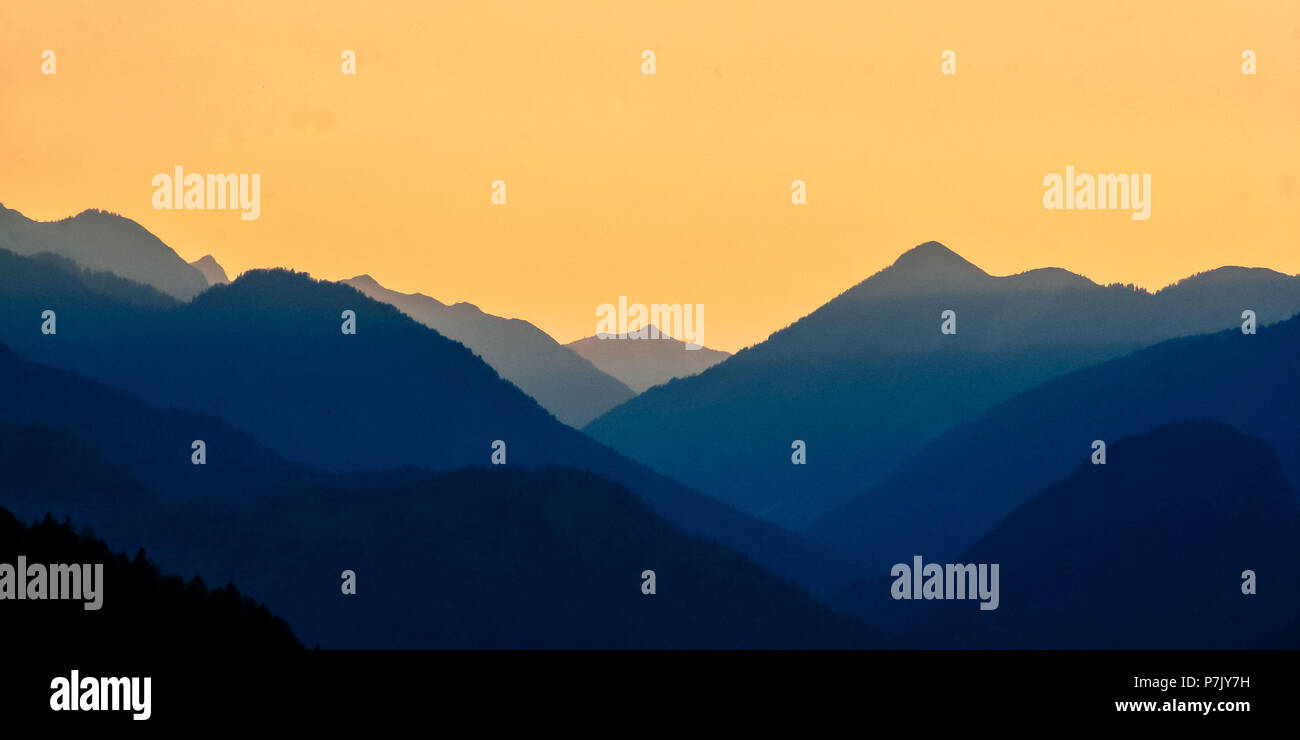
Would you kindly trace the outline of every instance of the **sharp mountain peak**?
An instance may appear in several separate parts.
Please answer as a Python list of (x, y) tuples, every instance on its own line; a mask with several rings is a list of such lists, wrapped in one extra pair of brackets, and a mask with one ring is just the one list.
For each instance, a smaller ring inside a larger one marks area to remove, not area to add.
[(226, 284), (230, 283), (230, 279), (224, 269), (215, 259), (210, 253), (195, 261), (188, 263), (202, 274), (210, 285)]
[(889, 269), (893, 271), (908, 272), (919, 272), (925, 274), (965, 274), (987, 276), (987, 273), (946, 246), (936, 241), (928, 241), (908, 250), (898, 257)]

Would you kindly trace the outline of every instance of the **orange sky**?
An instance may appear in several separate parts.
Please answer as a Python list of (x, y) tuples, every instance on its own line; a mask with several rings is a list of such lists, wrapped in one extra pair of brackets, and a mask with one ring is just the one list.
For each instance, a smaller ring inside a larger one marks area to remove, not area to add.
[[(731, 350), (763, 339), (925, 240), (937, 239), (996, 275), (1054, 264), (1103, 282), (1134, 282), (1152, 288), (1224, 263), (1300, 272), (1300, 2), (1173, 0), (1166, 2), (799, 2), (624, 0), (533, 2), (43, 2), (0, 5), (0, 201), (36, 219), (55, 219), (95, 206), (136, 219), (190, 261), (210, 252), (233, 274), (257, 266), (288, 265), (331, 280), (367, 272), (392, 289), (475, 303), (489, 312), (529, 319), (564, 343), (595, 332), (597, 306), (626, 294), (631, 302), (706, 304), (705, 344)], [(1071, 164), (1081, 172), (1151, 173), (1152, 218), (1134, 222), (1125, 211), (1044, 211), (1042, 178)], [(154, 211), (151, 178), (180, 164), (189, 172), (261, 173), (261, 217), (247, 222), (234, 211)], [(807, 181), (808, 205), (790, 205), (790, 182)], [(341, 75), (341, 50), (357, 51), (358, 75)], [(490, 182), (506, 180), (508, 205), (491, 205)], [(1241, 75), (1242, 50), (1257, 52), (1258, 75)], [(957, 75), (939, 74), (944, 49), (957, 52)], [(657, 53), (657, 75), (641, 75), (641, 50)], [(44, 49), (57, 53), (57, 75), (40, 74)]]

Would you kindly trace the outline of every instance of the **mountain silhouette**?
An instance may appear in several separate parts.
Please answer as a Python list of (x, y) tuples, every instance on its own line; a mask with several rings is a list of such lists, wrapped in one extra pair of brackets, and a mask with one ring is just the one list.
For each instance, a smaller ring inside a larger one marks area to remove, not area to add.
[(1184, 420), (1219, 421), (1265, 441), (1277, 451), (1284, 472), (1294, 486), (1300, 478), (1300, 335), (1300, 315), (1245, 336), (1239, 329), (1166, 341), (1133, 354), (1059, 377), (997, 406), (981, 418), (951, 430), (900, 465), (896, 471), (846, 505), (825, 515), (808, 532), (874, 569), (920, 549), (939, 557), (951, 556), (966, 547), (1030, 497), (1092, 455), (1094, 439), (1106, 442)]
[(602, 413), (634, 396), (626, 385), (598, 369), (590, 362), (561, 345), (531, 323), (518, 319), (508, 319), (485, 313), (472, 304), (458, 303), (450, 306), (422, 294), (405, 294), (386, 289), (367, 274), (342, 281), (378, 301), (392, 305), (417, 321), (470, 348), (500, 374), (536, 400), (563, 422), (575, 427), (581, 427)]
[(111, 550), (88, 529), (77, 532), (69, 522), (60, 523), (48, 517), (29, 526), (0, 506), (0, 562), (15, 567), (20, 555), (30, 564), (53, 565), (84, 565), (102, 565), (102, 580), (94, 585), (101, 608), (88, 611), (85, 591), (81, 599), (4, 601), (5, 628), (28, 644), (83, 658), (111, 646), (162, 647), (172, 653), (259, 653), (291, 651), (301, 647), (288, 625), (265, 607), (242, 594), (232, 585), (210, 590), (199, 577), (185, 582), (180, 576), (165, 574), (139, 550), (133, 559)]
[(602, 371), (620, 380), (637, 393), (677, 378), (694, 375), (730, 357), (730, 353), (704, 347), (694, 350), (686, 350), (686, 344), (667, 335), (659, 334), (658, 328), (651, 325), (649, 335), (653, 337), (658, 334), (660, 338), (642, 339), (633, 334), (626, 338), (599, 335), (585, 338), (565, 345), (589, 361)]
[[(6, 271), (6, 284), (11, 294), (29, 300), (40, 299), (49, 290), (55, 295), (69, 294), (83, 298), (94, 296), (100, 299), (111, 299), (119, 303), (150, 307), (169, 307), (177, 305), (177, 301), (151, 286), (126, 279), (107, 271), (96, 271), (81, 267), (71, 260), (51, 253), (41, 253), (26, 258), (8, 250), (0, 248), (0, 264)], [(34, 283), (24, 283), (24, 278), (34, 279)], [(20, 317), (10, 317), (16, 321)]]
[[(0, 343), (0, 386), (6, 389), (6, 398), (0, 405), (0, 424), (47, 424), (79, 430), (88, 441), (160, 495), (233, 499), (250, 496), (266, 488), (320, 478), (318, 473), (286, 461), (222, 419), (179, 409), (158, 410), (119, 390), (52, 367), (28, 362)], [(200, 439), (213, 450), (211, 465), (195, 465), (192, 461), (192, 443)]]
[(880, 295), (894, 292), (910, 295), (921, 293), (945, 293), (987, 290), (990, 286), (991, 276), (981, 269), (944, 245), (931, 241), (917, 246), (903, 253), (889, 266), (872, 277), (872, 294)]
[(175, 251), (137, 223), (124, 217), (98, 210), (86, 210), (73, 217), (51, 222), (32, 221), (20, 213), (0, 205), (0, 248), (24, 255), (51, 253), (70, 259), (78, 265), (93, 271), (106, 271), (136, 282), (147, 284), (178, 300), (187, 301), (209, 286), (203, 274), (180, 258)]
[(228, 284), (230, 281), (224, 269), (215, 259), (212, 255), (205, 255), (205, 256), (189, 264), (201, 273), (209, 285)]
[[(1192, 278), (1153, 294), (1125, 286), (1101, 286), (1060, 269), (1040, 269), (1004, 277), (991, 276), (942, 245), (930, 242), (908, 251), (893, 264), (768, 339), (695, 376), (653, 388), (593, 421), (584, 431), (657, 470), (746, 511), (797, 529), (850, 500), (952, 426), (977, 418), (994, 405), (1054, 377), (1167, 339), (1240, 325), (1243, 309), (1255, 310), (1259, 323), (1279, 322), (1300, 310), (1300, 279), (1262, 270), (1215, 271), (1235, 279)], [(806, 465), (791, 464), (794, 441), (805, 442)], [(944, 311), (954, 311), (956, 334), (941, 333)]]
[[(877, 632), (831, 611), (807, 593), (724, 546), (687, 535), (654, 514), (624, 488), (585, 472), (554, 468), (531, 472), (512, 467), (431, 474), (413, 470), (341, 475), (327, 483), (291, 487), (246, 505), (158, 498), (73, 433), (50, 427), (0, 425), (0, 462), (7, 476), (0, 503), (23, 516), (64, 515), (91, 522), (104, 539), (123, 547), (145, 546), (172, 569), (235, 583), (282, 615), (307, 644), (331, 648), (710, 648), (873, 647), (881, 643)], [(356, 576), (356, 595), (341, 593), (344, 570)], [(643, 574), (654, 570), (655, 594), (642, 593)]]
[[(249, 436), (219, 432), (240, 445), (254, 439), (291, 463), (334, 472), (416, 467), (443, 470), (490, 464), (497, 439), (505, 443), (507, 463), (529, 467), (563, 465), (588, 470), (628, 487), (658, 514), (689, 532), (738, 549), (775, 573), (825, 596), (860, 572), (822, 546), (730, 508), (623, 457), (560, 422), (466, 348), (351, 287), (281, 270), (247, 272), (230, 285), (214, 286), (186, 304), (152, 308), (118, 301), (41, 260), (0, 253), (0, 340), (25, 359), (106, 383), (157, 409), (183, 409), (223, 419)], [(190, 441), (205, 438), (175, 426), (138, 435), (161, 445), (153, 454), (177, 455), (176, 466), (190, 463)], [(264, 465), (251, 476), (278, 469), (267, 459), (208, 440), (206, 472), (244, 460)], [(50, 420), (76, 430), (103, 423), (89, 404), (83, 422), (55, 415)], [(42, 310), (57, 308), (57, 334), (42, 334)], [(356, 335), (342, 334), (343, 311), (356, 312)], [(166, 473), (140, 474), (155, 483)], [(254, 491), (234, 490), (233, 497)]]
[[(849, 587), (836, 602), (843, 607), (910, 633), (908, 644), (923, 647), (1074, 649), (1078, 648), (1207, 649), (1256, 647), (1261, 636), (1276, 634), (1300, 614), (1300, 506), (1273, 450), (1265, 442), (1218, 423), (1188, 422), (1161, 427), (1145, 435), (1123, 438), (1112, 445), (1107, 465), (1082, 464), (1064, 481), (1052, 486), (1019, 507), (953, 562), (999, 564), (999, 607), (982, 612), (973, 600), (893, 600), (890, 578), (874, 578)], [(1256, 594), (1243, 594), (1244, 572), (1255, 572)], [(923, 543), (913, 552), (928, 555)], [(913, 551), (899, 561), (911, 564)]]

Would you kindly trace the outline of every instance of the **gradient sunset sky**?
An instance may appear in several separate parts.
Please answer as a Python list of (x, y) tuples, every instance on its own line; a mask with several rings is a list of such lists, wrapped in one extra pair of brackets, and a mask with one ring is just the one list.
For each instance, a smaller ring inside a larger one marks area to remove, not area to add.
[[(253, 267), (289, 266), (328, 280), (368, 273), (390, 288), (476, 304), (488, 312), (530, 320), (563, 343), (595, 332), (597, 305), (616, 301), (705, 304), (705, 344), (730, 351), (760, 341), (926, 240), (938, 240), (995, 275), (1057, 265), (1102, 282), (1133, 282), (1152, 289), (1223, 263), (1300, 271), (1300, 2), (1177, 0), (1162, 2), (753, 2), (626, 0), (535, 2), (44, 2), (0, 7), (0, 203), (43, 221), (98, 207), (137, 220), (191, 261), (210, 252), (233, 275)], [(1043, 177), (1070, 164), (1081, 172), (1151, 173), (1152, 218), (1136, 222), (1124, 211), (1056, 212), (1042, 208)], [(243, 222), (235, 211), (154, 211), (151, 178), (177, 165), (197, 173), (261, 173), (261, 217)], [(492, 206), (490, 182), (507, 181), (508, 206)], [(790, 205), (793, 179), (807, 182), (808, 205)], [(340, 74), (343, 49), (357, 52), (357, 76)], [(957, 53), (957, 75), (939, 74), (944, 49)], [(643, 48), (657, 53), (657, 75), (641, 74)], [(45, 49), (57, 53), (57, 75), (40, 74)], [(1241, 53), (1256, 52), (1258, 74), (1242, 75)]]

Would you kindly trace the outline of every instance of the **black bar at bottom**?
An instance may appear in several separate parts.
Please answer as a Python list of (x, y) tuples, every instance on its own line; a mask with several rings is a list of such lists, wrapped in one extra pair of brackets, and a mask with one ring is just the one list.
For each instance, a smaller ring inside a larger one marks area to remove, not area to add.
[[(518, 722), (535, 728), (592, 725), (613, 730), (645, 723), (712, 721), (762, 725), (778, 719), (822, 725), (830, 721), (850, 721), (857, 727), (965, 727), (972, 730), (1104, 722), (1120, 726), (1136, 723), (1247, 723), (1295, 719), (1300, 653), (1281, 651), (1022, 651), (712, 652), (354, 652), (308, 651), (285, 655), (232, 654), (222, 655), (124, 651), (75, 656), (43, 651), (12, 634), (0, 668), (0, 717), (39, 727), (162, 724), (181, 727), (277, 722), (305, 725), (371, 724), (386, 728), (410, 721), (471, 721), (481, 726)], [(52, 681), (76, 670), (79, 677), (150, 677), (150, 719), (133, 721), (131, 711), (52, 711)]]

